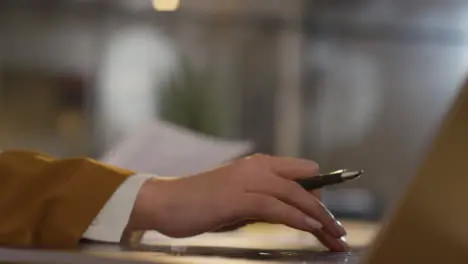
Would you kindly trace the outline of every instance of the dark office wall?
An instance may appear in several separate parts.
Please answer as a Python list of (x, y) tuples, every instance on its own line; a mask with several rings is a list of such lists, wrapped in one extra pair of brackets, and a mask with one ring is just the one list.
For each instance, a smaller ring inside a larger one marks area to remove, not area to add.
[[(468, 43), (465, 35), (457, 33), (457, 25), (445, 23), (442, 32), (433, 27), (391, 27), (374, 24), (341, 27), (342, 31), (328, 29), (328, 35), (318, 31), (309, 32), (308, 50), (305, 61), (307, 73), (311, 76), (304, 88), (306, 111), (305, 117), (306, 143), (305, 151), (306, 155), (319, 161), (325, 170), (346, 167), (363, 167), (366, 171), (365, 176), (359, 181), (345, 186), (368, 189), (380, 198), (385, 209), (395, 200), (408, 183), (421, 160), (428, 145), (459, 86), (468, 73)], [(341, 23), (335, 23), (331, 28), (338, 28)]]

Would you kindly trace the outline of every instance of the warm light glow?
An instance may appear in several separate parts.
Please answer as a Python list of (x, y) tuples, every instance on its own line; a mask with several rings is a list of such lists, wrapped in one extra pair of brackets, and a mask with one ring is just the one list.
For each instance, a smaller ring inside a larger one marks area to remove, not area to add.
[(152, 3), (153, 3), (153, 7), (158, 11), (173, 11), (177, 10), (180, 4), (180, 0), (153, 0)]

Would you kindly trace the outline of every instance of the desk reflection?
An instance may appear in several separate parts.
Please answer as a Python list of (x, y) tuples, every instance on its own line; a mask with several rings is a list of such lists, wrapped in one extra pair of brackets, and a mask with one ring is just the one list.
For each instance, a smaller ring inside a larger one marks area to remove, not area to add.
[(238, 263), (248, 261), (254, 263), (343, 263), (356, 263), (362, 255), (363, 249), (354, 249), (350, 252), (344, 253), (340, 253), (302, 249), (294, 250), (265, 250), (242, 248), (212, 247), (197, 247), (191, 246), (183, 249), (179, 248), (159, 246), (146, 246), (136, 250), (141, 253), (154, 252), (166, 254), (170, 257), (177, 263), (184, 262), (188, 260), (192, 262), (198, 259), (201, 263), (209, 259), (214, 259), (221, 263)]

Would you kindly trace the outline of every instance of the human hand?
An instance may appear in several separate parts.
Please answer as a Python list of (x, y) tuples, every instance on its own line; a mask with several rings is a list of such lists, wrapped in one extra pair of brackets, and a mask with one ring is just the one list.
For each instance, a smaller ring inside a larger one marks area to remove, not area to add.
[(273, 223), (283, 224), (296, 229), (312, 233), (326, 246), (333, 251), (346, 251), (347, 247), (344, 237), (346, 234), (344, 229), (334, 218), (315, 195), (310, 193), (305, 190), (293, 180), (318, 175), (318, 165), (313, 161), (289, 158), (283, 158), (257, 154), (234, 162), (228, 165), (190, 177), (173, 180), (151, 180), (144, 184), (140, 191), (131, 217), (128, 226), (129, 230), (155, 230), (163, 234), (173, 237), (188, 237), (214, 230), (220, 227), (248, 219), (257, 219)]

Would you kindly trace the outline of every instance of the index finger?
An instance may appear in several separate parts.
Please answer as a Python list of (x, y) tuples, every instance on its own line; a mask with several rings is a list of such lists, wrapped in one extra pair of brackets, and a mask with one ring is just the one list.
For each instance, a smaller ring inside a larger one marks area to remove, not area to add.
[(246, 191), (253, 193), (258, 193), (274, 197), (300, 210), (314, 219), (318, 220), (329, 233), (338, 238), (347, 234), (345, 230), (338, 224), (333, 216), (320, 201), (319, 199), (313, 196), (297, 184), (277, 176), (268, 177), (268, 181), (262, 180), (254, 181)]
[(268, 157), (268, 164), (272, 172), (284, 178), (292, 180), (297, 179), (312, 177), (318, 175), (319, 171), (319, 165), (315, 161), (303, 159), (284, 157)]
[[(279, 157), (267, 156), (268, 164), (273, 173), (284, 178), (291, 180), (313, 177), (319, 174), (319, 165), (314, 161), (310, 160), (287, 157)], [(321, 190), (314, 190), (310, 192), (320, 200), (321, 198)]]

